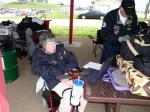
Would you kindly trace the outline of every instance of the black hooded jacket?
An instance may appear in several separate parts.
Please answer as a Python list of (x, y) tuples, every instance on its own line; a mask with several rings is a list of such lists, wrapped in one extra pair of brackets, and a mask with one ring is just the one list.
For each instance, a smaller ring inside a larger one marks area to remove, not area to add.
[(32, 71), (39, 76), (40, 76), (45, 80), (47, 85), (48, 85), (49, 89), (51, 89), (55, 87), (55, 86), (61, 81), (57, 79), (58, 74), (59, 75), (63, 75), (70, 70), (74, 69), (78, 69), (79, 68), (78, 63), (76, 57), (72, 52), (68, 51), (61, 45), (57, 45), (56, 50), (57, 51), (53, 54), (47, 54), (40, 48), (36, 48), (32, 58)]

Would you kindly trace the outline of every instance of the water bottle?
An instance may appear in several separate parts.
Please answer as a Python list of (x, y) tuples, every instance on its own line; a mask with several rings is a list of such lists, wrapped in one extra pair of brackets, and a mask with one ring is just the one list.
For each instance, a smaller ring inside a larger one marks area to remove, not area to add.
[(83, 89), (84, 81), (79, 79), (80, 78), (74, 80), (72, 92), (71, 97), (71, 104), (74, 106), (78, 106), (80, 102), (80, 98), (82, 94), (83, 90), (81, 89)]

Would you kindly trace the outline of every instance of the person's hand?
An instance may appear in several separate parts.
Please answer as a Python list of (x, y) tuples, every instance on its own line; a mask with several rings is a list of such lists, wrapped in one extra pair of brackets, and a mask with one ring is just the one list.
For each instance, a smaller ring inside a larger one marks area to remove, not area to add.
[(121, 42), (129, 40), (130, 36), (129, 38), (129, 35), (124, 35), (126, 36), (122, 36), (118, 38), (118, 41)]

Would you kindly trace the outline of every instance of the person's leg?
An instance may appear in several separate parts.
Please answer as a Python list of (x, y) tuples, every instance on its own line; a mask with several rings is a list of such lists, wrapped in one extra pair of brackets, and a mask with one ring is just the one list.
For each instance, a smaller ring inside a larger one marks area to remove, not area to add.
[(72, 107), (70, 103), (70, 98), (71, 90), (73, 89), (69, 89), (65, 91), (64, 90), (63, 96), (60, 102), (59, 108), (59, 112), (70, 112)]
[(61, 97), (63, 97), (62, 94), (64, 90), (68, 88), (72, 88), (73, 83), (71, 82), (73, 81), (67, 80), (65, 82), (61, 82), (56, 85), (52, 90), (53, 91), (54, 91)]
[[(56, 87), (52, 90), (55, 91), (61, 98), (62, 96), (59, 107), (59, 112), (70, 112), (72, 107), (72, 105), (70, 103), (70, 98), (72, 89), (68, 89), (68, 88), (72, 88), (72, 81), (69, 81), (65, 83), (64, 82), (60, 82), (57, 86), (56, 84)], [(80, 101), (80, 106), (78, 107), (79, 111), (80, 112), (84, 112), (84, 110), (86, 106), (87, 102), (83, 97), (83, 91), (82, 89), (82, 93)]]
[(65, 82), (60, 82), (60, 83), (56, 85), (54, 89), (51, 90), (55, 91), (60, 97), (62, 97), (60, 102), (59, 109), (58, 108), (59, 112), (70, 112), (71, 111), (71, 107), (72, 107), (70, 104), (70, 98), (71, 90), (73, 89), (69, 89), (67, 88), (72, 88), (72, 81), (66, 81), (68, 82), (63, 83)]
[[(63, 96), (61, 100), (59, 108), (59, 112), (70, 112), (72, 107), (72, 105), (70, 103), (70, 97), (72, 89), (67, 89), (69, 90), (65, 90), (63, 94)], [(83, 90), (82, 93), (80, 100), (80, 105), (78, 107), (79, 112), (84, 112), (84, 110), (86, 106), (87, 102), (83, 97)]]
[(100, 64), (103, 64), (107, 59), (113, 55), (114, 51), (114, 47), (108, 43), (104, 43), (103, 48), (102, 55), (100, 59)]

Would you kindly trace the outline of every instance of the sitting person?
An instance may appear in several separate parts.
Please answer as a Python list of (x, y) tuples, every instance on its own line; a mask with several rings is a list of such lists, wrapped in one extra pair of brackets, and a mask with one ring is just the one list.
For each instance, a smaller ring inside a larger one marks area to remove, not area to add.
[[(55, 91), (61, 98), (62, 96), (59, 107), (59, 112), (70, 112), (72, 106), (71, 106), (70, 102), (71, 90), (73, 90), (68, 88), (72, 88), (73, 82), (73, 81), (68, 79), (68, 78), (63, 79), (62, 77), (66, 76), (70, 70), (76, 69), (77, 71), (79, 68), (78, 63), (75, 55), (71, 52), (65, 49), (64, 48), (62, 44), (58, 44), (57, 46), (56, 40), (53, 34), (48, 32), (45, 32), (41, 34), (39, 39), (40, 47), (41, 48), (36, 48), (33, 54), (32, 61), (32, 68), (33, 72), (42, 77), (45, 81), (49, 89), (50, 90)], [(83, 112), (85, 107), (87, 103), (87, 101), (83, 99), (83, 94), (80, 100), (79, 111), (79, 112)]]

